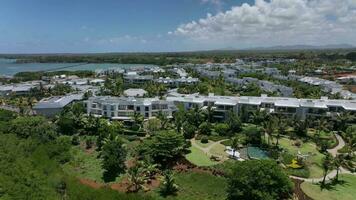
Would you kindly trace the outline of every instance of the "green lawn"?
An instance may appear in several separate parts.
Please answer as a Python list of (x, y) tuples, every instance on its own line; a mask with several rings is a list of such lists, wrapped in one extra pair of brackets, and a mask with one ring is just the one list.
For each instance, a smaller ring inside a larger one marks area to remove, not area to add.
[(191, 151), (192, 152), (186, 155), (186, 159), (190, 161), (192, 163), (198, 166), (210, 166), (216, 164), (217, 162), (212, 161), (208, 155), (207, 155), (202, 151), (196, 147), (195, 146), (191, 146), (190, 149)]
[(175, 176), (176, 184), (178, 185), (179, 189), (176, 196), (169, 196), (164, 198), (159, 195), (157, 191), (151, 196), (155, 197), (154, 199), (180, 200), (222, 200), (226, 199), (226, 191), (227, 183), (225, 178), (215, 176), (205, 173), (187, 172), (189, 173), (177, 173)]
[(102, 182), (102, 175), (104, 171), (101, 166), (101, 160), (97, 158), (98, 154), (99, 153), (95, 151), (90, 154), (85, 152), (78, 146), (76, 146), (71, 149), (72, 159), (72, 160), (64, 165), (63, 166), (64, 171), (69, 174), (76, 177), (89, 179), (94, 180), (100, 182)]
[(201, 141), (199, 140), (195, 140), (196, 144), (199, 146), (203, 148), (205, 148), (209, 146), (214, 142), (210, 140), (209, 141), (208, 143), (201, 143)]
[(340, 175), (340, 180), (345, 182), (344, 183), (333, 186), (332, 185), (330, 189), (325, 189), (321, 190), (320, 185), (309, 183), (304, 182), (301, 186), (302, 190), (309, 196), (314, 199), (327, 200), (352, 200), (356, 199), (356, 176), (354, 175)]
[(227, 157), (228, 155), (225, 151), (225, 146), (221, 144), (217, 144), (215, 145), (210, 149), (209, 153), (210, 153), (216, 156), (220, 156)]
[(306, 154), (311, 153), (311, 154), (312, 155), (307, 158), (306, 163), (308, 165), (310, 172), (310, 177), (314, 177), (318, 178), (323, 176), (323, 171), (321, 167), (322, 166), (322, 162), (324, 155), (319, 152), (316, 148), (315, 144), (310, 142), (304, 143), (304, 141), (300, 147), (295, 146), (291, 140), (287, 138), (281, 138), (279, 142), (280, 146), (287, 150), (291, 154), (296, 156), (299, 150), (302, 154)]

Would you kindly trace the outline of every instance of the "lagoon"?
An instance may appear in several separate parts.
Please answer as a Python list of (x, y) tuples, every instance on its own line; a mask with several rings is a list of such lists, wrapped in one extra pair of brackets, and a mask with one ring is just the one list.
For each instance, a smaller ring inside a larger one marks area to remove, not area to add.
[(19, 72), (30, 71), (53, 71), (64, 70), (68, 71), (85, 70), (89, 70), (93, 71), (97, 69), (101, 69), (118, 68), (126, 69), (134, 67), (143, 66), (154, 66), (156, 65), (144, 64), (124, 64), (102, 63), (98, 63), (84, 64), (79, 66), (69, 67), (64, 69), (60, 69), (60, 68), (81, 64), (79, 63), (16, 63), (16, 59), (4, 59), (0, 58), (0, 75), (12, 76), (13, 75)]

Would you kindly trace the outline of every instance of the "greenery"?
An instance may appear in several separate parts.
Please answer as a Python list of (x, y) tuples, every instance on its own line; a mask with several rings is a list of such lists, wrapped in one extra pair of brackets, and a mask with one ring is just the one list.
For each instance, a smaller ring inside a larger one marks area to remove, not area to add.
[(99, 153), (94, 151), (93, 153), (89, 153), (84, 151), (82, 147), (77, 146), (71, 148), (70, 153), (72, 158), (69, 162), (64, 164), (63, 166), (63, 170), (68, 174), (70, 174), (76, 177), (93, 180), (99, 182), (103, 182), (103, 176), (104, 170), (102, 167), (102, 159), (97, 157), (99, 157)]
[(254, 199), (259, 200), (266, 199), (270, 200), (281, 199), (288, 199), (291, 197), (293, 186), (291, 182), (288, 177), (284, 174), (278, 165), (274, 161), (262, 160), (249, 160), (251, 161), (240, 162), (236, 163), (232, 170), (232, 174), (229, 175), (228, 182), (228, 187), (227, 191), (228, 195), (227, 199), (233, 200), (234, 199)]
[(139, 155), (142, 157), (149, 156), (154, 162), (163, 166), (163, 167), (181, 157), (185, 154), (187, 150), (187, 146), (185, 141), (182, 135), (178, 134), (174, 131), (162, 131), (156, 133), (148, 139), (144, 140), (144, 142), (140, 145), (139, 150)]
[(126, 167), (125, 166), (126, 154), (127, 154), (126, 150), (123, 146), (123, 142), (121, 138), (118, 136), (114, 136), (110, 135), (109, 137), (104, 140), (102, 150), (100, 155), (103, 160), (103, 168), (105, 169), (104, 176), (104, 180), (107, 182), (115, 180), (116, 177), (121, 173), (123, 173)]
[(355, 198), (355, 194), (356, 176), (343, 174), (344, 175), (340, 175), (340, 183), (335, 185), (329, 185), (329, 187), (323, 189), (322, 190), (318, 184), (314, 184), (306, 182), (302, 183), (301, 187), (304, 192), (309, 196), (314, 199), (333, 200), (351, 200)]
[[(304, 162), (310, 172), (310, 177), (318, 177), (318, 178), (322, 177), (323, 173), (322, 168), (322, 161), (324, 157), (324, 155), (319, 152), (316, 148), (315, 144), (314, 144), (310, 142), (304, 142), (293, 140), (291, 140), (287, 138), (282, 138), (280, 141), (280, 146), (285, 149), (288, 150), (286, 151), (294, 157), (292, 158), (296, 158), (299, 152), (302, 154), (307, 156), (305, 161)], [(304, 178), (308, 173), (304, 172), (303, 173)], [(294, 173), (291, 174), (296, 174), (294, 169), (293, 171), (289, 171)], [(290, 164), (290, 161), (289, 163), (286, 164)]]
[(194, 146), (189, 147), (190, 153), (186, 155), (186, 159), (190, 161), (192, 163), (198, 166), (211, 166), (217, 163), (217, 162), (211, 160), (209, 156), (207, 155), (202, 151), (196, 147)]

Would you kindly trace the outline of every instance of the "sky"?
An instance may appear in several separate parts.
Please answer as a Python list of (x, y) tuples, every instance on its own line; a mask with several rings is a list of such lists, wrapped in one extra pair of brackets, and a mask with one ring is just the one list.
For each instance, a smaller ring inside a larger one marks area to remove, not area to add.
[(155, 52), (207, 50), (233, 48), (238, 49), (284, 45), (302, 45), (352, 44), (356, 46), (356, 0), (0, 0), (0, 53), (84, 53), (107, 52)]

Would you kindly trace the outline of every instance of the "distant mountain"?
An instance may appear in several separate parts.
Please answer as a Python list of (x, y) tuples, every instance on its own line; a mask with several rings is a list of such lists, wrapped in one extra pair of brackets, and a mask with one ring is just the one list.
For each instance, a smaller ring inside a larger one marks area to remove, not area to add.
[(318, 49), (349, 49), (354, 48), (356, 47), (349, 44), (330, 44), (328, 45), (322, 45), (318, 46), (314, 45), (291, 45), (279, 46), (263, 47), (259, 47), (247, 49), (248, 50), (299, 50)]
[(355, 46), (348, 44), (330, 44), (328, 45), (319, 45), (321, 46), (313, 45), (284, 45), (265, 47), (260, 47), (246, 48), (242, 49), (231, 47), (231, 46), (224, 48), (213, 50), (211, 51), (225, 51), (244, 50), (311, 50), (334, 49), (351, 49), (356, 48), (356, 46)]

